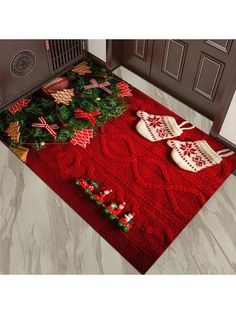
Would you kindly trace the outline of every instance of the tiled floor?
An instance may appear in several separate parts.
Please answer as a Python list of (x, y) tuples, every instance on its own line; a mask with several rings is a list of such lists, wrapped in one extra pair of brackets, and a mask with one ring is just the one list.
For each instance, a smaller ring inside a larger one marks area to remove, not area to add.
[[(133, 274), (139, 273), (123, 258), (49, 188), (25, 165), (12, 154), (4, 145), (0, 142), (0, 176), (1, 180), (0, 203), (0, 273), (5, 274)], [(165, 252), (149, 270), (147, 274), (236, 274), (236, 177), (231, 175)], [(180, 102), (123, 68), (119, 68), (115, 73), (180, 115), (204, 131), (209, 133), (211, 122)]]

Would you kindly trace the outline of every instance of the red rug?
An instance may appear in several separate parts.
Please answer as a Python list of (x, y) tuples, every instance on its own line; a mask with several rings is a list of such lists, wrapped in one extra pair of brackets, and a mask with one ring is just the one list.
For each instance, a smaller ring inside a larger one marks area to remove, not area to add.
[[(40, 151), (30, 150), (26, 164), (38, 175), (86, 221), (140, 272), (145, 273), (178, 235), (236, 167), (236, 155), (224, 158), (221, 164), (204, 169), (197, 173), (188, 172), (179, 168), (172, 160), (170, 156), (171, 149), (166, 145), (166, 141), (152, 143), (140, 136), (134, 128), (139, 120), (135, 113), (140, 109), (154, 114), (174, 116), (179, 124), (183, 119), (139, 91), (134, 89), (133, 96), (129, 100), (129, 109), (120, 117), (107, 123), (86, 149), (69, 144), (49, 145)], [(135, 210), (138, 214), (133, 228), (129, 233), (124, 232), (105, 215), (102, 210), (86, 197), (83, 191), (75, 185), (75, 179), (80, 177), (89, 177), (107, 188), (111, 188), (114, 192), (110, 199), (119, 202), (125, 201), (128, 208)], [(205, 139), (213, 149), (218, 150), (225, 147), (217, 141), (196, 128), (185, 132), (177, 139), (191, 141)]]

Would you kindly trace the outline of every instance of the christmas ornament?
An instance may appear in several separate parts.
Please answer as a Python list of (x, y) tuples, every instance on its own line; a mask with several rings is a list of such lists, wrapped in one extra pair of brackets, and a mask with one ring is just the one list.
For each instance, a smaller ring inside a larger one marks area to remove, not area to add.
[(93, 130), (91, 129), (85, 129), (81, 130), (76, 130), (73, 136), (70, 141), (73, 145), (79, 145), (84, 148), (86, 148), (86, 145), (90, 143), (90, 138), (93, 138)]
[(29, 149), (24, 147), (9, 147), (11, 151), (17, 155), (23, 162), (26, 162), (28, 153), (29, 151)]
[(78, 108), (74, 110), (74, 117), (77, 118), (85, 118), (89, 119), (89, 120), (93, 126), (94, 125), (96, 124), (96, 120), (95, 120), (94, 116), (99, 115), (100, 115), (101, 112), (98, 110), (97, 110), (93, 112), (84, 112), (82, 109)]
[(113, 190), (106, 190), (97, 194), (93, 194), (93, 192), (94, 190), (99, 188), (99, 184), (93, 180), (88, 179), (90, 178), (85, 179), (81, 178), (80, 179), (76, 179), (76, 182), (75, 182), (77, 186), (81, 186), (84, 190), (85, 193), (90, 195), (90, 199), (95, 201), (97, 205), (103, 205), (105, 196), (109, 195), (112, 191)]
[(20, 134), (20, 128), (19, 121), (14, 121), (16, 122), (11, 121), (8, 127), (5, 132), (10, 138), (12, 141), (19, 142)]
[(125, 82), (123, 81), (116, 84), (117, 88), (118, 86), (119, 92), (118, 97), (121, 98), (132, 96), (132, 92), (130, 88), (129, 89), (129, 85)]
[(95, 201), (96, 203), (96, 204), (100, 205), (104, 205), (104, 198), (112, 192), (111, 188), (110, 190), (106, 190), (102, 192), (101, 192), (98, 194), (94, 194), (90, 196), (90, 199)]
[(45, 128), (54, 138), (56, 140), (57, 135), (55, 131), (53, 130), (58, 129), (59, 129), (58, 125), (56, 124), (49, 125), (43, 117), (39, 117), (39, 119), (40, 123), (34, 123), (33, 122), (32, 127), (37, 128)]
[(127, 214), (125, 214), (120, 220), (119, 218), (119, 222), (118, 225), (126, 232), (130, 231), (131, 227), (132, 229), (133, 224), (134, 224), (132, 219), (133, 219), (135, 215), (136, 214), (132, 212)]
[(8, 110), (9, 110), (11, 114), (15, 114), (17, 112), (22, 110), (22, 108), (26, 106), (30, 103), (31, 99), (22, 99), (20, 100), (9, 108)]
[(125, 202), (120, 203), (122, 204), (117, 205), (114, 203), (109, 204), (111, 205), (106, 206), (105, 210), (104, 211), (105, 213), (110, 215), (110, 218), (111, 220), (118, 219), (119, 214), (120, 215), (124, 208), (126, 204)]
[(90, 179), (89, 178), (85, 179), (81, 178), (80, 179), (76, 179), (76, 185), (80, 186), (85, 190), (83, 191), (87, 194), (92, 194), (92, 192), (96, 187), (96, 189), (100, 187), (99, 186), (95, 181), (90, 181)]
[(72, 71), (73, 72), (77, 73), (77, 74), (82, 76), (88, 74), (92, 73), (91, 69), (87, 62), (85, 61), (84, 61), (80, 63), (73, 68)]
[(56, 104), (65, 104), (63, 105), (69, 106), (71, 101), (72, 101), (72, 97), (74, 97), (74, 89), (64, 89), (62, 90), (61, 90), (51, 94), (53, 97)]
[(61, 90), (66, 89), (69, 87), (69, 81), (67, 77), (65, 77), (61, 76), (63, 77), (58, 77), (52, 80), (46, 84), (42, 87), (43, 90), (46, 94), (51, 95), (51, 94)]
[(98, 183), (88, 178), (86, 179), (81, 178), (75, 180), (75, 184), (83, 189), (85, 193), (89, 195), (90, 200), (95, 201), (98, 206), (102, 206), (104, 209), (104, 213), (108, 214), (111, 220), (118, 220), (118, 225), (126, 232), (128, 232), (131, 228), (133, 224), (132, 220), (135, 215), (135, 213), (128, 213), (124, 215), (124, 217), (119, 218), (119, 216), (122, 212), (123, 211), (126, 204), (127, 203), (123, 202), (117, 205), (114, 201), (108, 205), (107, 206), (104, 202), (104, 198), (112, 192), (112, 190), (105, 190), (98, 193), (100, 194), (93, 194), (94, 190), (99, 188), (99, 187)]
[(168, 140), (167, 145), (172, 148), (171, 157), (180, 168), (189, 171), (193, 172), (197, 172), (205, 168), (221, 163), (223, 157), (227, 157), (232, 155), (235, 153), (229, 149), (223, 149), (219, 151), (214, 151), (205, 140), (193, 141), (195, 142), (185, 141), (183, 142), (175, 140)]
[(136, 124), (136, 129), (140, 135), (152, 142), (168, 139), (181, 135), (183, 132), (183, 130), (189, 130), (194, 128), (194, 126), (187, 127), (183, 128), (184, 125), (189, 123), (188, 121), (184, 121), (180, 124), (178, 125), (174, 117), (162, 115), (163, 116), (150, 114), (149, 113), (142, 111), (138, 111), (136, 116), (140, 117), (140, 121)]
[(91, 81), (90, 79), (91, 85), (87, 85), (83, 86), (83, 88), (88, 89), (99, 88), (105, 91), (109, 94), (112, 94), (112, 91), (105, 86), (109, 86), (111, 84), (107, 81), (106, 81), (102, 83), (98, 83), (95, 79), (91, 79)]

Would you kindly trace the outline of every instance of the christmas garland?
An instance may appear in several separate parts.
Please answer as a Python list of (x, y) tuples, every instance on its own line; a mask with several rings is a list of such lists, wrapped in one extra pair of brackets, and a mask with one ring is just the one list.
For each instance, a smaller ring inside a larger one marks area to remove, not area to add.
[(79, 145), (85, 148), (89, 141), (96, 133), (97, 128), (101, 126), (110, 120), (119, 116), (127, 109), (127, 98), (132, 95), (131, 90), (128, 84), (120, 81), (115, 77), (106, 69), (93, 63), (89, 60), (80, 63), (61, 77), (56, 78), (47, 84), (40, 90), (36, 92), (26, 99), (22, 99), (8, 109), (0, 114), (0, 139), (11, 148), (17, 148), (29, 145), (37, 149), (42, 148), (45, 144), (62, 143), (68, 142), (74, 145)]

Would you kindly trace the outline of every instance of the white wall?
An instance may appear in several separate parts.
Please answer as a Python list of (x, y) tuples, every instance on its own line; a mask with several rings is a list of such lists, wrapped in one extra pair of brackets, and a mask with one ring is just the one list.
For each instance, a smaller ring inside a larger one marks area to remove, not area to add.
[(222, 126), (219, 134), (231, 142), (236, 145), (236, 90), (233, 97), (229, 108)]
[(106, 40), (88, 40), (88, 51), (93, 54), (101, 60), (106, 62)]

